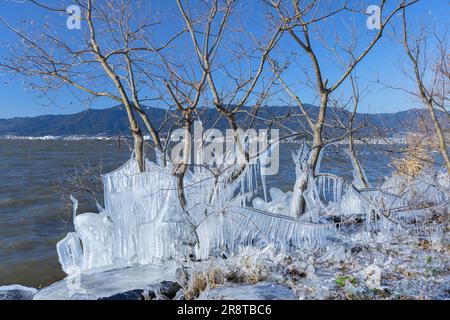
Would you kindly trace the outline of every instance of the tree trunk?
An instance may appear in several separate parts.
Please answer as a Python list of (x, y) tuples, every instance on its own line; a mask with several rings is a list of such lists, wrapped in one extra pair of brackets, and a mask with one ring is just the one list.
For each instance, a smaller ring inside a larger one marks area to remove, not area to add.
[(426, 104), (436, 131), (438, 137), (439, 145), (439, 149), (441, 154), (443, 158), (447, 169), (447, 173), (450, 174), (450, 161), (447, 147), (444, 134), (443, 135), (442, 129), (437, 118), (436, 113), (433, 106), (431, 101), (427, 101)]
[(182, 163), (178, 164), (176, 168), (174, 173), (176, 177), (177, 188), (177, 192), (179, 200), (183, 215), (191, 229), (192, 234), (195, 238), (194, 241), (189, 241), (188, 245), (193, 249), (196, 244), (199, 243), (199, 238), (196, 229), (197, 227), (191, 219), (191, 217), (187, 209), (187, 203), (186, 194), (184, 186), (184, 178), (190, 163), (191, 157), (191, 151), (192, 145), (191, 141), (192, 135), (191, 137), (192, 131), (191, 133), (192, 120), (190, 110), (184, 110), (183, 112), (184, 124), (183, 122), (184, 135), (184, 139), (183, 154)]
[(326, 112), (328, 104), (328, 92), (324, 91), (321, 95), (321, 99), (319, 113), (316, 123), (312, 129), (313, 131), (313, 137), (312, 148), (309, 156), (308, 163), (308, 173), (306, 178), (299, 184), (298, 188), (300, 188), (301, 194), (299, 208), (299, 215), (304, 214), (306, 210), (306, 202), (304, 197), (304, 193), (307, 189), (308, 181), (311, 177), (315, 177), (316, 171), (320, 156), (320, 153), (323, 147), (323, 141), (322, 137), (325, 120)]
[(316, 175), (316, 171), (319, 159), (320, 153), (323, 147), (322, 134), (322, 128), (317, 128), (317, 126), (314, 130), (313, 137), (313, 142), (311, 151), (309, 159), (309, 169), (314, 177), (315, 173)]
[(367, 180), (366, 182), (366, 178), (364, 175), (363, 170), (360, 163), (355, 151), (353, 141), (353, 136), (354, 135), (350, 134), (349, 141), (349, 155), (350, 155), (353, 166), (362, 184), (362, 187), (367, 188), (368, 188), (369, 185)]
[(178, 166), (175, 170), (175, 174), (177, 178), (177, 188), (178, 196), (181, 208), (185, 211), (187, 203), (184, 187), (184, 177), (187, 171), (191, 156), (191, 147), (192, 149), (191, 140), (191, 117), (188, 110), (183, 111), (184, 124), (183, 122), (184, 136), (184, 142), (182, 163), (178, 164)]
[(90, 41), (92, 48), (96, 55), (97, 59), (101, 64), (104, 70), (114, 83), (120, 94), (120, 96), (125, 107), (130, 125), (130, 129), (134, 138), (135, 154), (138, 164), (140, 172), (145, 171), (145, 166), (143, 146), (143, 139), (142, 134), (132, 110), (131, 104), (127, 94), (118, 75), (114, 71), (108, 63), (106, 57), (102, 53), (96, 38), (94, 24), (92, 20), (92, 1), (89, 0), (87, 4), (87, 14), (86, 19), (89, 27), (90, 35)]
[(313, 177), (316, 173), (316, 170), (319, 159), (320, 153), (323, 147), (323, 130), (325, 122), (327, 108), (328, 106), (328, 95), (329, 95), (328, 91), (324, 90), (321, 94), (320, 107), (318, 116), (317, 121), (313, 129), (313, 143), (309, 161), (310, 169), (312, 171)]
[(145, 167), (144, 148), (144, 142), (141, 131), (138, 127), (136, 131), (132, 130), (132, 133), (134, 141), (135, 156), (138, 164), (139, 170), (141, 172), (145, 171)]

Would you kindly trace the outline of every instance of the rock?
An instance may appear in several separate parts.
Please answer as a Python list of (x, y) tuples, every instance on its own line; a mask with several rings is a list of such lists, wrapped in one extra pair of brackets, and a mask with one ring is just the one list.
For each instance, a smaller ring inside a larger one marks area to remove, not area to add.
[(173, 299), (181, 288), (177, 282), (167, 281), (163, 281), (159, 283), (159, 293), (157, 297), (155, 291), (150, 289), (148, 290), (141, 289), (137, 289), (119, 293), (106, 297), (102, 297), (97, 300), (138, 300), (161, 299), (165, 300), (165, 298), (169, 299)]
[(208, 290), (202, 293), (199, 298), (201, 300), (205, 299), (210, 300), (294, 300), (295, 297), (291, 289), (286, 286), (265, 282), (261, 282), (254, 285), (244, 284), (228, 284), (222, 285), (210, 290)]
[(354, 220), (355, 224), (360, 224), (364, 222), (366, 222), (364, 221), (366, 220), (361, 217), (356, 217)]
[(160, 293), (164, 295), (170, 299), (172, 299), (176, 296), (177, 292), (181, 289), (181, 285), (180, 287), (179, 283), (171, 281), (162, 281), (160, 284)]
[(332, 215), (334, 216), (329, 216), (329, 219), (334, 223), (340, 223), (342, 222), (342, 218), (339, 216)]
[(356, 254), (362, 251), (364, 249), (361, 246), (357, 245), (355, 245), (355, 246), (351, 248), (351, 254)]
[(99, 298), (98, 300), (143, 300), (145, 299), (144, 294), (144, 290), (140, 289), (136, 289), (130, 291), (119, 293), (112, 295), (113, 296)]
[(0, 300), (32, 300), (34, 295), (36, 294), (38, 290), (34, 288), (22, 286), (20, 285), (11, 285), (7, 286), (0, 286)]

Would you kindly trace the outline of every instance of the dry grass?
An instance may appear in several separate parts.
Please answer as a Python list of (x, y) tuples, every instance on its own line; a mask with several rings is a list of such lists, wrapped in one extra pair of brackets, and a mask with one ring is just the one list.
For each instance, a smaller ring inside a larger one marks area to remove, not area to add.
[(201, 292), (205, 291), (207, 287), (212, 288), (225, 282), (225, 272), (221, 268), (210, 265), (203, 270), (196, 271), (191, 274), (187, 280), (183, 290), (184, 292), (184, 298), (187, 300), (192, 300), (198, 297)]
[(431, 154), (433, 151), (438, 149), (438, 144), (431, 130), (427, 126), (421, 118), (418, 125), (419, 130), (415, 133), (409, 133), (406, 138), (407, 145), (403, 151), (403, 157), (395, 159), (390, 163), (396, 170), (396, 174), (407, 176), (411, 178), (415, 178), (428, 166), (432, 165), (433, 161)]

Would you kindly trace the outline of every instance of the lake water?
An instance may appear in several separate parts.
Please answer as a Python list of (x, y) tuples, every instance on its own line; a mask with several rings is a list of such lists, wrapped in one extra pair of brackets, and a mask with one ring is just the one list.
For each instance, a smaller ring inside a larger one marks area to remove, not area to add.
[[(73, 229), (70, 210), (58, 191), (58, 185), (63, 184), (71, 173), (89, 164), (92, 168), (100, 164), (104, 173), (111, 171), (125, 162), (130, 157), (130, 149), (126, 143), (117, 141), (85, 140), (74, 141), (52, 140), (43, 141), (35, 140), (0, 140), (0, 285), (19, 284), (37, 287), (47, 285), (63, 278), (65, 274), (61, 271), (56, 252), (56, 243)], [(360, 158), (366, 169), (369, 180), (377, 184), (390, 170), (384, 146), (375, 146), (360, 149)], [(278, 174), (267, 178), (268, 187), (276, 186), (286, 191), (292, 189), (296, 177), (290, 152), (299, 146), (291, 144), (281, 146), (280, 157), (280, 170)], [(340, 148), (330, 146), (325, 154), (321, 170), (335, 173), (347, 178), (351, 178), (351, 168), (348, 158)], [(80, 212), (96, 210), (88, 196), (80, 198)]]

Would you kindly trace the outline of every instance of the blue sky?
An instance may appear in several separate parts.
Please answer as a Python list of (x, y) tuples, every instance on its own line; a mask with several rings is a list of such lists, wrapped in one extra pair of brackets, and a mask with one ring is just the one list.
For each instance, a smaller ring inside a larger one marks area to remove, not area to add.
[[(392, 85), (412, 88), (412, 84), (400, 71), (401, 67), (405, 62), (404, 54), (400, 45), (388, 33), (358, 68), (357, 73), (361, 80), (360, 87), (368, 88), (368, 92), (361, 104), (360, 112), (394, 112), (420, 106), (402, 92), (389, 89), (376, 83), (377, 78)], [(54, 104), (39, 98), (39, 93), (25, 88), (22, 78), (12, 78), (8, 75), (0, 74), (0, 118), (10, 118), (20, 116), (33, 116), (45, 114), (64, 114), (82, 111), (87, 107), (75, 98), (73, 94), (67, 90), (62, 90), (57, 96)], [(22, 1), (0, 0), (0, 16), (13, 25), (30, 29), (42, 23), (48, 14), (41, 9)], [(450, 0), (423, 0), (410, 9), (409, 19), (412, 23), (422, 22), (429, 26), (433, 25), (439, 30), (447, 29), (450, 16)], [(243, 18), (248, 18), (248, 28), (257, 35), (257, 22), (261, 20), (263, 13), (257, 1), (245, 0), (242, 5), (245, 9)], [(361, 41), (362, 45), (374, 35), (366, 27), (364, 15), (354, 20), (350, 20), (351, 17), (342, 17), (335, 22), (337, 33), (345, 35), (346, 27), (346, 19), (361, 29)], [(173, 21), (174, 26), (181, 22), (176, 9), (175, 1), (161, 1), (151, 1), (153, 12), (170, 17)], [(317, 43), (317, 49), (326, 75), (332, 83), (334, 78), (339, 76), (339, 71), (333, 63), (327, 56), (327, 52)], [(18, 44), (17, 39), (0, 24), (0, 59), (9, 53), (7, 44)], [(66, 16), (56, 13), (48, 19), (59, 28), (64, 29)], [(110, 107), (116, 103), (106, 99), (100, 99), (92, 106), (98, 108)], [(295, 71), (285, 75), (287, 81), (294, 83), (296, 79)], [(305, 91), (304, 102), (314, 102), (314, 95), (310, 94)], [(284, 48), (287, 51), (295, 49), (287, 41)], [(342, 94), (348, 93), (348, 86), (343, 85)], [(64, 31), (75, 35), (78, 30)], [(272, 101), (272, 105), (284, 99), (277, 101)], [(48, 3), (57, 3), (60, 1), (53, 1)]]

